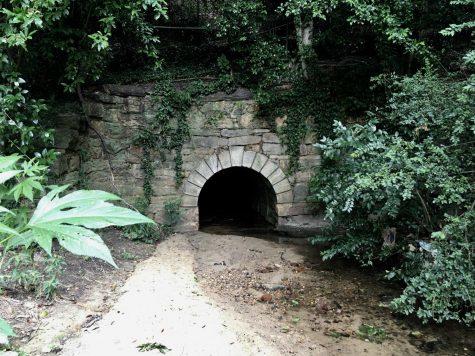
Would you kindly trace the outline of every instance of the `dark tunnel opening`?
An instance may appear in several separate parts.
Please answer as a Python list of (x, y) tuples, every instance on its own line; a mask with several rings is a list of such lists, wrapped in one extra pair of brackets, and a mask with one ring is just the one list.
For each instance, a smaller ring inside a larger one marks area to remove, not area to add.
[(277, 223), (276, 200), (276, 196), (272, 186), (266, 178), (259, 173), (249, 168), (241, 167), (233, 167), (220, 171), (215, 174), (206, 182), (201, 191), (198, 200), (200, 229), (211, 226), (224, 226), (236, 228), (261, 228), (270, 229), (274, 228)]

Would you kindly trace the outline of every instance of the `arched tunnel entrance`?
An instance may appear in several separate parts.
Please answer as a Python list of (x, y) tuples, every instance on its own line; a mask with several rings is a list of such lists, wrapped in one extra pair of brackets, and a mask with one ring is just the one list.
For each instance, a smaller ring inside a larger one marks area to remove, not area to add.
[(198, 200), (200, 228), (216, 225), (239, 228), (274, 228), (277, 222), (276, 201), (276, 196), (272, 186), (264, 176), (250, 168), (240, 167), (231, 167), (218, 172), (208, 179), (201, 190)]

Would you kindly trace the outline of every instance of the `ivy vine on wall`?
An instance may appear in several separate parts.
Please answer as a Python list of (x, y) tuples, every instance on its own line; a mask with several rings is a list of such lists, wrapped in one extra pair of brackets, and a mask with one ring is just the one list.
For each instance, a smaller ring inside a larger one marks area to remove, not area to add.
[(234, 88), (234, 81), (230, 80), (229, 75), (223, 75), (213, 80), (205, 79), (192, 79), (185, 81), (175, 81), (167, 71), (157, 82), (153, 96), (155, 115), (153, 119), (148, 121), (136, 138), (135, 143), (143, 148), (143, 153), (141, 165), (144, 175), (143, 191), (145, 200), (149, 206), (153, 193), (152, 182), (154, 175), (152, 152), (158, 152), (160, 160), (166, 160), (166, 152), (172, 152), (174, 156), (175, 180), (177, 187), (182, 184), (184, 176), (182, 150), (184, 145), (190, 138), (190, 129), (187, 114), (193, 104), (197, 103), (204, 96), (220, 91), (228, 91)]

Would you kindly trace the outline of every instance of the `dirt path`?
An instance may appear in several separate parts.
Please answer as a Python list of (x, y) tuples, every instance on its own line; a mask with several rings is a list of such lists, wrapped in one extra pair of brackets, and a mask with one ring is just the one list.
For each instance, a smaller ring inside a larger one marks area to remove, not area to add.
[[(64, 345), (61, 355), (128, 355), (141, 354), (137, 348), (140, 344), (156, 342), (165, 345), (170, 351), (166, 355), (275, 355), (279, 353), (258, 337), (249, 333), (245, 325), (236, 321), (227, 313), (214, 305), (213, 301), (204, 295), (194, 279), (192, 250), (185, 236), (177, 235), (159, 245), (155, 255), (140, 264), (123, 288), (123, 294), (112, 309), (95, 325), (97, 329), (84, 332), (77, 338), (70, 341)], [(160, 354), (158, 350), (147, 354)]]
[[(428, 352), (444, 355), (467, 355), (474, 351), (470, 330), (457, 327), (434, 328), (394, 317), (385, 306), (398, 291), (378, 280), (373, 274), (364, 272), (342, 261), (323, 263), (314, 247), (282, 244), (260, 238), (199, 232), (194, 234), (177, 234), (159, 244), (151, 257), (139, 263), (124, 285), (116, 291), (106, 291), (99, 285), (91, 284), (87, 295), (93, 306), (82, 310), (67, 304), (52, 309), (45, 330), (40, 329), (24, 349), (33, 355), (44, 355), (43, 347), (54, 341), (60, 346), (53, 352), (66, 356), (125, 355), (160, 355), (159, 349), (140, 353), (138, 347), (147, 343), (167, 346), (166, 355), (303, 355), (413, 355)], [(363, 323), (385, 332), (381, 343), (372, 342), (358, 332)], [(108, 296), (109, 305), (100, 306), (104, 296)]]

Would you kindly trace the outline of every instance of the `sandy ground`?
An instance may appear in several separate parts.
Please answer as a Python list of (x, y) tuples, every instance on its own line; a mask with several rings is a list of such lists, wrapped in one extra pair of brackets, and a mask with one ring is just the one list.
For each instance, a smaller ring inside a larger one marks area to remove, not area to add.
[[(151, 257), (137, 264), (135, 270), (121, 287), (113, 291), (93, 287), (86, 293), (89, 303), (61, 304), (54, 305), (30, 340), (21, 348), (32, 355), (54, 354), (67, 355), (160, 355), (158, 348), (142, 353), (138, 347), (148, 344), (162, 345), (162, 352), (168, 355), (359, 355), (413, 355), (428, 352), (444, 355), (469, 355), (472, 351), (470, 330), (456, 328), (434, 329), (393, 317), (383, 303), (397, 292), (375, 280), (374, 276), (340, 262), (323, 263), (313, 247), (277, 243), (273, 241), (260, 238), (199, 232), (194, 234), (176, 234), (158, 245)], [(370, 342), (357, 333), (363, 323), (383, 328), (388, 334), (382, 343)]]
[[(234, 320), (232, 316), (215, 305), (212, 300), (205, 296), (195, 280), (193, 270), (193, 254), (186, 236), (176, 235), (160, 245), (153, 256), (139, 265), (135, 272), (123, 287), (123, 294), (112, 309), (95, 325), (97, 329), (86, 331), (78, 338), (72, 340), (64, 346), (61, 355), (139, 355), (138, 346), (145, 343), (160, 343), (170, 349), (166, 355), (278, 355), (278, 351), (257, 336), (247, 331), (247, 326)], [(160, 354), (158, 349), (147, 354)]]

